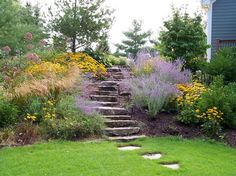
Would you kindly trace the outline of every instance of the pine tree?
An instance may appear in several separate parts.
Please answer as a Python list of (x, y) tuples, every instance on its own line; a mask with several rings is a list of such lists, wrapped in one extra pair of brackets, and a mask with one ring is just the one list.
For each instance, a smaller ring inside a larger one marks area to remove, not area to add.
[(56, 12), (51, 11), (52, 18), (51, 23), (51, 27), (52, 31), (65, 36), (70, 40), (70, 47), (71, 51), (75, 53), (77, 49), (82, 49), (86, 48), (91, 47), (92, 44), (98, 44), (102, 40), (104, 40), (104, 38), (107, 34), (110, 28), (113, 21), (113, 10), (107, 7), (104, 7), (105, 0), (92, 0), (94, 1), (88, 0), (56, 0), (55, 3), (57, 10)]
[(147, 39), (151, 34), (151, 32), (150, 31), (144, 32), (142, 30), (142, 22), (137, 20), (134, 20), (132, 24), (133, 26), (133, 28), (132, 29), (128, 31), (123, 33), (127, 39), (122, 41), (122, 44), (116, 44), (117, 50), (118, 51), (119, 51), (121, 55), (125, 54), (126, 55), (131, 55), (132, 58), (136, 58), (138, 52), (144, 47), (148, 40)]

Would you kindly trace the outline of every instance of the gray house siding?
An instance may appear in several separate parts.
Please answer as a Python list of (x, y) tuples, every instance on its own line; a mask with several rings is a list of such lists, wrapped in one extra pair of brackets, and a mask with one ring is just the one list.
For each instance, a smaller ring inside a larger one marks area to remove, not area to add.
[[(236, 0), (215, 0), (217, 1), (213, 3), (212, 16), (212, 42), (211, 40), (212, 50), (211, 49), (212, 57), (217, 49), (217, 41), (218, 39), (223, 40), (236, 40)], [(232, 43), (232, 45), (235, 45), (236, 43)]]

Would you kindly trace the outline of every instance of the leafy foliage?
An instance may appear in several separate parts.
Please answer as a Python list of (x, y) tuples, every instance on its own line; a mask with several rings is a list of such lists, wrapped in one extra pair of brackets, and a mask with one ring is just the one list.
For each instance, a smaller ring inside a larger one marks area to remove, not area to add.
[(136, 58), (138, 53), (145, 45), (147, 41), (147, 38), (151, 35), (150, 31), (144, 32), (142, 32), (142, 24), (140, 21), (136, 20), (134, 20), (132, 24), (133, 26), (133, 28), (129, 31), (123, 33), (127, 39), (122, 41), (122, 44), (116, 44), (118, 55), (120, 51), (121, 51), (125, 52), (122, 54), (125, 56), (132, 55), (130, 56), (134, 59)]
[(186, 61), (185, 65), (187, 68), (191, 68), (191, 59), (198, 57), (204, 57), (206, 50), (208, 47), (206, 40), (206, 35), (202, 24), (202, 18), (199, 14), (192, 18), (187, 12), (181, 13), (181, 11), (177, 9), (173, 9), (172, 16), (170, 19), (164, 22), (164, 29), (160, 32), (160, 36), (159, 38), (160, 42), (158, 45), (158, 49), (162, 55), (168, 57), (173, 60), (180, 58)]
[(174, 84), (182, 83), (186, 83), (190, 81), (191, 77), (191, 73), (186, 70), (182, 70), (183, 63), (179, 61), (173, 62), (168, 62), (159, 58), (150, 58), (152, 59), (137, 57), (139, 58), (135, 64), (133, 69), (134, 73), (138, 77), (126, 80), (126, 85), (131, 91), (131, 95), (132, 103), (137, 106), (143, 108), (147, 109), (147, 111), (151, 118), (156, 118), (157, 114), (174, 98), (178, 95), (178, 91)]
[(214, 81), (210, 87), (210, 90), (204, 93), (201, 98), (198, 104), (198, 109), (200, 109), (200, 112), (206, 112), (209, 108), (216, 107), (221, 112), (222, 112), (223, 121), (222, 122), (226, 125), (233, 128), (236, 128), (236, 104), (235, 100), (236, 96), (236, 85), (235, 83), (231, 83), (227, 85), (224, 85), (223, 78), (221, 77), (216, 77)]
[(31, 32), (34, 36), (34, 39), (30, 43), (34, 44), (38, 43), (41, 39), (46, 37), (46, 34), (44, 32), (43, 21), (40, 16), (40, 11), (38, 7), (36, 6), (32, 6), (28, 4), (24, 7), (25, 6), (21, 6), (19, 2), (15, 0), (2, 0), (0, 3), (0, 17), (1, 15), (0, 24), (0, 47), (9, 46), (11, 49), (11, 54), (15, 54), (16, 51), (19, 54), (25, 51), (24, 49), (26, 44), (23, 40), (24, 36), (27, 32)]
[(5, 127), (6, 127), (15, 123), (16, 122), (17, 122), (18, 109), (15, 105), (10, 102), (1, 94), (0, 95), (0, 128)]
[(236, 47), (232, 47), (234, 48), (225, 48), (218, 51), (213, 57), (211, 61), (206, 67), (206, 72), (214, 76), (221, 75), (225, 76), (224, 77), (225, 82), (232, 82), (232, 81), (236, 82), (236, 76), (235, 78), (236, 72)]
[(57, 7), (57, 11), (54, 15), (51, 11), (51, 14), (53, 18), (51, 22), (51, 26), (52, 30), (61, 34), (67, 37), (70, 41), (70, 49), (75, 53), (78, 48), (84, 48), (88, 47), (92, 44), (102, 41), (107, 37), (107, 33), (113, 21), (112, 14), (114, 12), (110, 9), (103, 6), (104, 0), (97, 0), (93, 1), (87, 0), (58, 0), (54, 3)]
[(89, 136), (95, 135), (99, 135), (101, 134), (101, 130), (103, 126), (103, 121), (101, 117), (97, 114), (88, 115), (83, 113), (81, 110), (76, 107), (75, 96), (73, 95), (64, 95), (60, 100), (57, 107), (60, 114), (63, 118), (47, 120), (44, 121), (42, 125), (41, 130), (43, 134), (46, 138), (67, 139), (67, 140), (76, 139)]

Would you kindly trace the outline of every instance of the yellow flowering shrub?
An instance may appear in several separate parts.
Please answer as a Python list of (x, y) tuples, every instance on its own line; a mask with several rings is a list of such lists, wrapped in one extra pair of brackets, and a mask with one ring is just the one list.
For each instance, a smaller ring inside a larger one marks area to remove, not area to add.
[(205, 86), (203, 84), (196, 82), (195, 82), (191, 84), (178, 84), (176, 85), (177, 89), (181, 92), (181, 95), (178, 96), (176, 100), (177, 100), (178, 105), (180, 108), (184, 106), (185, 105), (189, 106), (193, 106), (201, 96), (201, 94), (207, 90)]
[(64, 73), (68, 70), (67, 67), (62, 65), (58, 63), (55, 63), (44, 61), (37, 63), (31, 63), (31, 64), (27, 69), (26, 67), (26, 72), (34, 75), (38, 75), (48, 73), (54, 73), (56, 74), (60, 73)]
[(177, 117), (178, 120), (186, 124), (192, 124), (199, 123), (200, 120), (197, 115), (196, 105), (198, 101), (201, 97), (202, 93), (206, 91), (207, 90), (203, 84), (196, 82), (195, 82), (191, 84), (177, 84), (176, 86), (177, 88), (180, 92), (179, 96), (176, 99), (178, 106), (179, 113)]
[(85, 53), (80, 52), (75, 54), (71, 53), (67, 53), (63, 55), (58, 56), (55, 61), (58, 63), (61, 63), (67, 65), (77, 65), (84, 73), (89, 72), (93, 73), (93, 76), (98, 77), (106, 74), (106, 70), (107, 71), (104, 65), (98, 62), (90, 56), (89, 55)]
[(44, 102), (43, 113), (43, 118), (46, 120), (54, 119), (56, 118), (56, 114), (55, 101), (53, 100), (48, 100), (45, 104)]
[(199, 109), (196, 109), (196, 113), (199, 114), (198, 117), (203, 119), (204, 120), (217, 120), (215, 121), (219, 122), (223, 121), (223, 114), (220, 110), (219, 111), (217, 107), (212, 107), (214, 108), (210, 108), (206, 110), (208, 111), (201, 113)]
[(26, 118), (25, 116), (24, 120), (33, 122), (36, 121), (37, 117), (37, 114), (36, 113), (32, 114), (27, 113)]

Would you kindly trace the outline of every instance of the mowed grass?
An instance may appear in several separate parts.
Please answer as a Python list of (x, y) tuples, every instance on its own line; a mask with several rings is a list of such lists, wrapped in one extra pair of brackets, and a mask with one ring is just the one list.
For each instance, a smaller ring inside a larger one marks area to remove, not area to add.
[[(29, 146), (13, 148), (6, 148), (0, 149), (0, 175), (3, 176), (158, 176), (236, 176), (236, 149), (231, 148), (222, 144), (200, 140), (189, 140), (172, 137), (164, 137), (162, 138), (146, 138), (131, 142), (131, 144), (141, 145), (141, 149), (134, 151), (118, 151), (117, 146), (122, 143), (108, 142), (109, 141), (97, 142), (90, 141), (84, 142), (76, 142), (54, 141), (47, 143), (42, 143)], [(160, 160), (148, 160), (141, 157), (142, 153), (148, 153), (152, 152), (161, 152), (163, 156)], [(160, 165), (160, 162), (178, 162), (181, 168), (178, 170), (171, 170)]]

